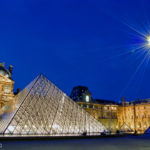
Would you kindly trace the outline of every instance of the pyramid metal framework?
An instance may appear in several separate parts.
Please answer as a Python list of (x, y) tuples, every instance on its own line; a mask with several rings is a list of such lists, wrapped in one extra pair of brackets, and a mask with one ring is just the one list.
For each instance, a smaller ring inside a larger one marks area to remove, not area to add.
[(133, 130), (125, 123), (121, 126), (120, 131), (125, 132), (133, 132)]
[(6, 136), (12, 136), (16, 135), (23, 136), (73, 136), (81, 135), (85, 133), (88, 135), (96, 135), (102, 132), (107, 131), (105, 127), (77, 104), (64, 93), (59, 89), (43, 75), (41, 74), (34, 80), (22, 91), (18, 95), (18, 102), (16, 108), (14, 112), (10, 114), (5, 114), (0, 117), (0, 134)]

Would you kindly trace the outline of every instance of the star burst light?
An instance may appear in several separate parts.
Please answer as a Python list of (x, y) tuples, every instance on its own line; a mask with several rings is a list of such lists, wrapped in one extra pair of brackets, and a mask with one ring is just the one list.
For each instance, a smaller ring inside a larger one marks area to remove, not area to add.
[[(133, 35), (134, 39), (134, 43), (130, 44), (130, 49), (129, 47), (131, 53), (127, 53), (129, 54), (134, 53), (133, 58), (133, 62), (135, 60), (139, 62), (135, 69), (135, 70), (122, 90), (120, 94), (119, 98), (125, 95), (125, 93), (128, 93), (128, 88), (129, 90), (134, 81), (137, 86), (138, 84), (138, 87), (135, 87), (137, 92), (139, 91), (141, 83), (142, 83), (144, 76), (145, 73), (149, 63), (150, 57), (150, 33), (148, 28), (149, 27), (145, 25), (143, 29), (142, 27), (141, 30), (138, 30), (134, 27), (126, 23), (123, 23), (127, 26), (131, 29), (132, 29), (133, 32), (128, 33), (131, 35)], [(139, 74), (139, 80), (135, 81), (134, 80)]]
[(147, 38), (147, 45), (150, 46), (150, 36), (147, 36), (146, 40)]

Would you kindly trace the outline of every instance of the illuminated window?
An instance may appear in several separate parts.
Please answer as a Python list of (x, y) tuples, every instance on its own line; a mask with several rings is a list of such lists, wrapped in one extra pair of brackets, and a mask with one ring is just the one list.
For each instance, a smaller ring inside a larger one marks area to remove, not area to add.
[(9, 85), (6, 85), (5, 88), (5, 92), (6, 94), (9, 93)]
[(112, 110), (116, 110), (116, 107), (112, 107)]
[(89, 103), (89, 96), (88, 95), (85, 97), (87, 103), (88, 101)]
[(6, 105), (2, 107), (2, 110), (5, 111), (10, 107), (7, 105)]
[(8, 97), (6, 95), (4, 98), (5, 101), (8, 101)]
[(109, 108), (105, 107), (103, 108), (106, 110)]

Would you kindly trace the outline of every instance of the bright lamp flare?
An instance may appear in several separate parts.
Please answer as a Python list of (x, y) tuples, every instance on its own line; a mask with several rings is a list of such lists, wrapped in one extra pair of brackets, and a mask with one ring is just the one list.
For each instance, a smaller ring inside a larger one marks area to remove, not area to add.
[(150, 36), (148, 36), (147, 39), (148, 44), (150, 47)]

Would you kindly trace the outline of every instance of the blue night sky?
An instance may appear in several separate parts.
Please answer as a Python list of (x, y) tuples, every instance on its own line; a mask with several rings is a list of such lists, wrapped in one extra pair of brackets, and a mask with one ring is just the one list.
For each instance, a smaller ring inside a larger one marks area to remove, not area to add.
[(76, 1), (68, 0), (0, 0), (0, 61), (5, 62), (7, 67), (11, 63), (14, 67), (13, 74), (13, 78), (15, 81), (15, 89), (20, 88), (22, 89), (38, 75), (41, 73), (45, 74), (50, 80), (66, 93), (69, 95), (73, 87), (79, 85), (88, 86), (93, 95), (93, 98), (98, 98), (118, 101), (123, 96), (130, 100), (138, 98), (150, 98), (150, 65), (149, 61), (148, 48), (143, 47), (146, 41), (144, 36), (149, 35), (150, 27), (150, 0), (74, 0)]

